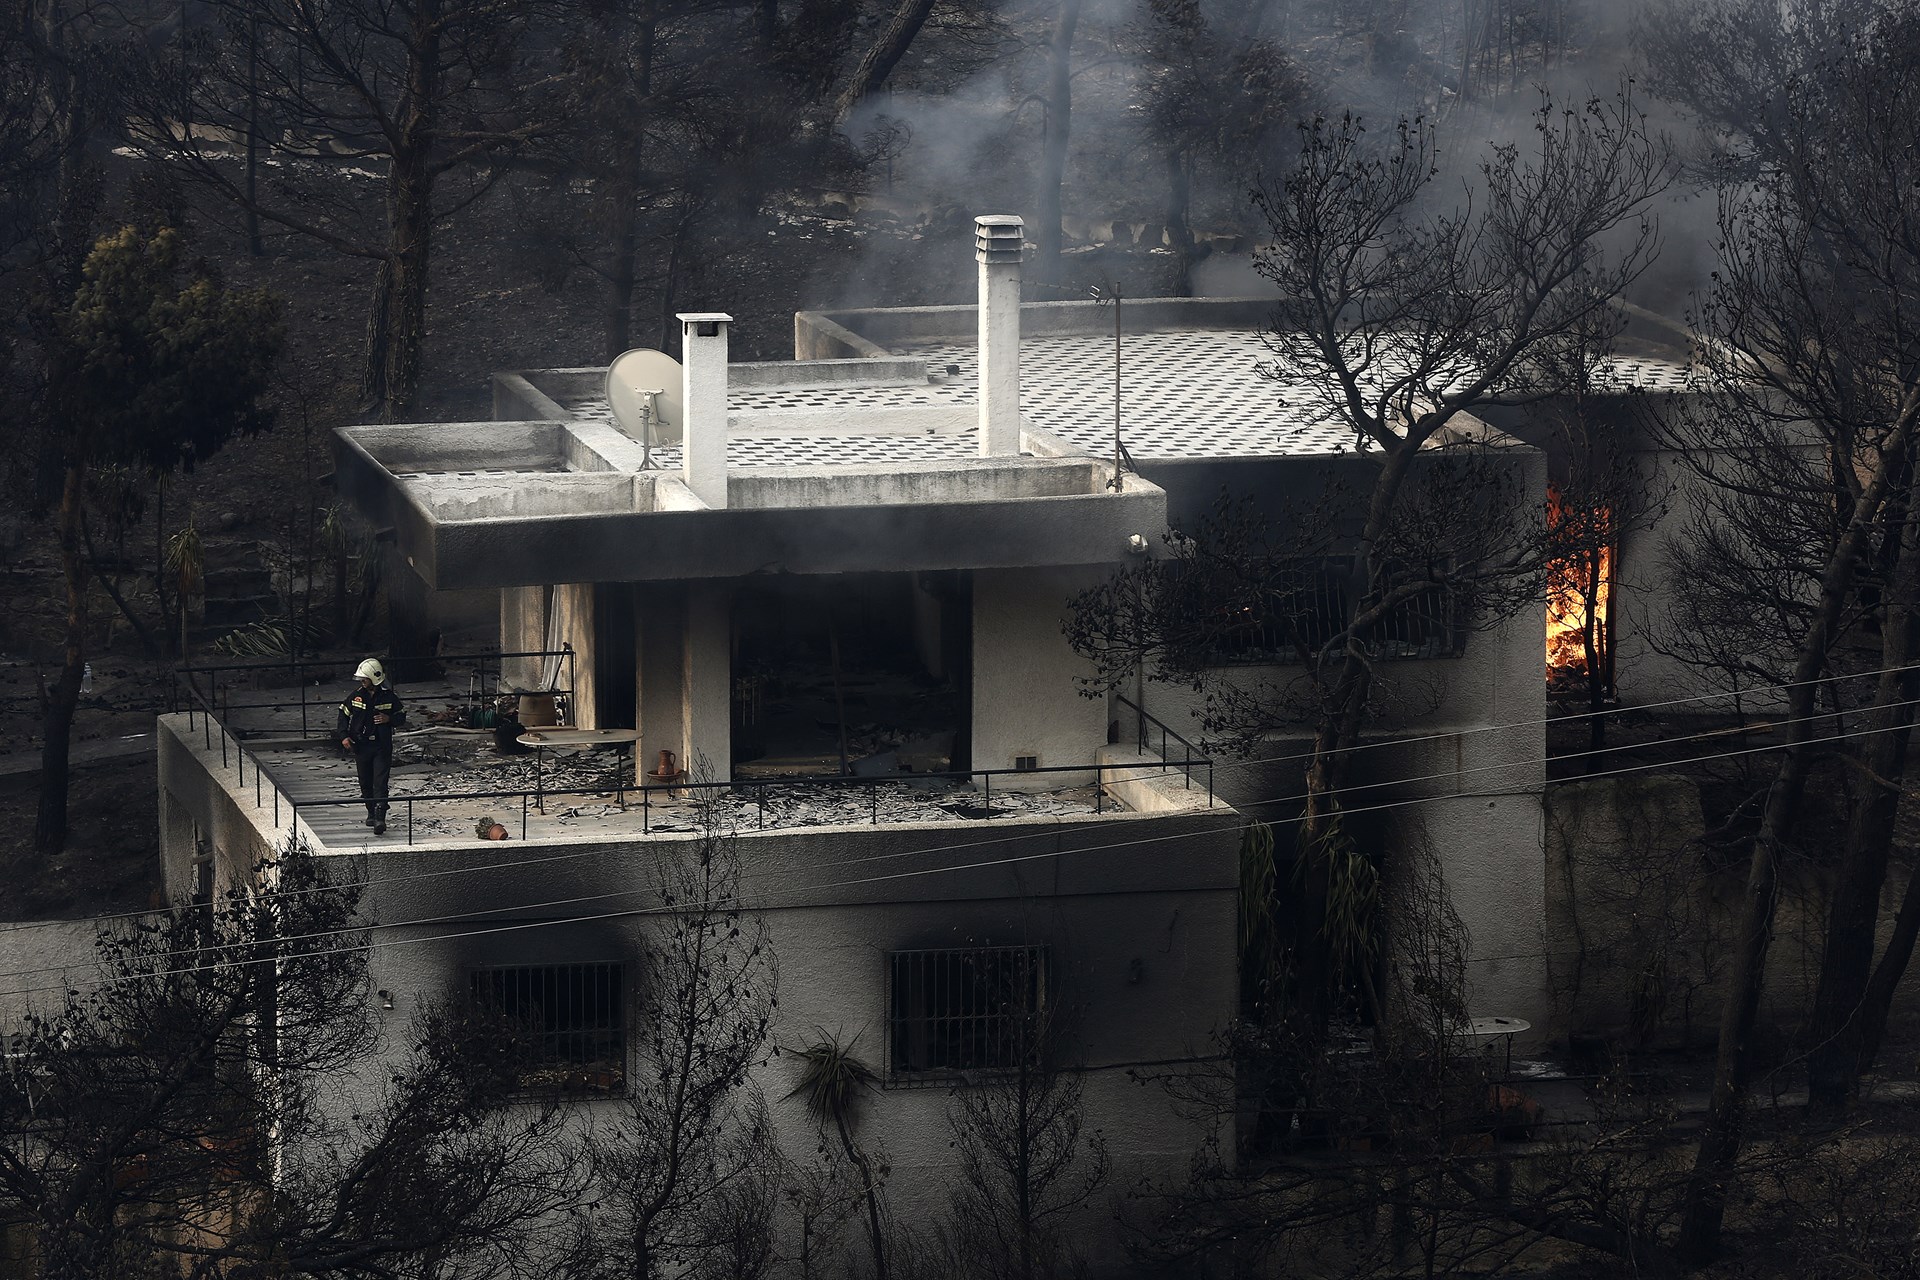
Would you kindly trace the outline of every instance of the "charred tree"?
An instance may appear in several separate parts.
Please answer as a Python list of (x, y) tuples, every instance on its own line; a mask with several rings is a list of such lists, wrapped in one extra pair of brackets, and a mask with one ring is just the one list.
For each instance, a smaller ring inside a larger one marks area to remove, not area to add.
[[(1767, 110), (1737, 134), (1723, 159), (1737, 174), (1722, 198), (1720, 267), (1703, 313), (1699, 360), (1714, 390), (1678, 423), (1707, 506), (1688, 537), (1689, 592), (1673, 630), (1694, 633), (1695, 659), (1733, 679), (1785, 683), (1783, 737), (1753, 841), (1709, 1109), (1688, 1192), (1680, 1246), (1696, 1262), (1715, 1257), (1744, 1142), (1743, 1116), (1782, 859), (1801, 841), (1807, 783), (1821, 759), (1840, 754), (1864, 780), (1840, 855), (1820, 986), (1818, 1106), (1832, 1110), (1851, 1094), (1884, 992), (1868, 974), (1891, 825), (1880, 821), (1912, 731), (1900, 678), (1879, 680), (1863, 700), (1852, 696), (1850, 638), (1877, 626), (1883, 655), (1906, 653), (1913, 605), (1907, 529), (1920, 409), (1912, 302), (1920, 293), (1920, 238), (1913, 233), (1916, 171), (1906, 135), (1889, 123), (1920, 93), (1920, 24), (1904, 10), (1863, 18), (1849, 31), (1838, 25), (1846, 4), (1816, 5), (1803, 26), (1753, 8), (1728, 32), (1735, 62), (1786, 71)], [(1870, 731), (1841, 749), (1820, 743), (1822, 715), (1860, 710)], [(1737, 97), (1712, 74), (1690, 101), (1710, 121)], [(1903, 970), (1907, 955), (1888, 950), (1878, 971)], [(1708, 619), (1730, 623), (1718, 633), (1695, 625)], [(1896, 925), (1893, 947), (1911, 947)]]
[[(1306, 125), (1299, 158), (1282, 183), (1258, 197), (1273, 242), (1256, 264), (1278, 289), (1270, 375), (1302, 386), (1352, 433), (1357, 478), (1352, 493), (1326, 496), (1352, 517), (1353, 539), (1324, 546), (1326, 523), (1302, 519), (1292, 531), (1232, 517), (1119, 583), (1076, 601), (1076, 644), (1116, 680), (1145, 660), (1162, 677), (1208, 690), (1208, 732), (1247, 744), (1303, 722), (1311, 732), (1287, 968), (1297, 1012), (1322, 1026), (1335, 1005), (1363, 994), (1335, 979), (1342, 970), (1357, 984), (1365, 969), (1341, 965), (1327, 927), (1329, 894), (1360, 862), (1341, 821), (1349, 763), (1374, 704), (1378, 668), (1395, 617), (1420, 608), (1491, 622), (1535, 601), (1545, 550), (1538, 510), (1519, 494), (1498, 449), (1452, 429), (1466, 413), (1566, 393), (1600, 360), (1620, 322), (1613, 300), (1651, 262), (1657, 235), (1646, 207), (1666, 181), (1665, 156), (1629, 96), (1567, 108), (1545, 101), (1536, 115), (1535, 152), (1500, 146), (1482, 166), (1483, 194), (1474, 208), (1430, 213), (1428, 201), (1439, 175), (1431, 129), (1406, 121), (1381, 144), (1353, 116)], [(1330, 588), (1334, 614), (1293, 636), (1299, 679), (1282, 684), (1228, 681), (1211, 674), (1230, 628), (1247, 615), (1287, 617), (1309, 558), (1334, 555), (1349, 567)]]
[[(17, 1069), (0, 1075), (0, 1189), (32, 1219), (48, 1280), (143, 1274), (416, 1274), (422, 1265), (496, 1266), (520, 1256), (532, 1230), (575, 1186), (555, 1137), (559, 1111), (530, 1103), (515, 1091), (513, 1037), (451, 1009), (431, 1009), (417, 1020), (385, 1086), (368, 1081), (355, 1117), (326, 1115), (315, 1086), (361, 1064), (371, 1036), (363, 934), (353, 927), (359, 888), (327, 877), (307, 851), (295, 846), (254, 867), (211, 904), (185, 904), (103, 929), (97, 944), (100, 975), (27, 1024)], [(312, 1140), (288, 1149), (291, 1134)]]
[(1165, 215), (1167, 243), (1175, 255), (1175, 293), (1184, 296), (1192, 293), (1192, 269), (1204, 255), (1196, 243), (1193, 226), (1193, 183), (1203, 167), (1234, 187), (1251, 187), (1262, 174), (1284, 165), (1293, 116), (1312, 95), (1308, 83), (1284, 48), (1259, 36), (1262, 4), (1249, 3), (1237, 22), (1215, 22), (1196, 0), (1153, 0), (1146, 29), (1132, 51), (1146, 69), (1138, 90), (1148, 146), (1157, 151), (1167, 184)]
[[(422, 378), (433, 231), (499, 180), (503, 161), (556, 130), (559, 113), (553, 70), (523, 57), (526, 32), (558, 11), (543, 5), (501, 7), (478, 0), (414, 0), (394, 6), (359, 0), (317, 8), (290, 0), (219, 0), (226, 36), (197, 50), (190, 69), (194, 131), (172, 128), (178, 96), (163, 83), (137, 98), (131, 112), (139, 145), (248, 214), (369, 264), (373, 271), (361, 381), (367, 405), (388, 421), (410, 412)], [(255, 162), (238, 172), (204, 139), (223, 135), (246, 138)], [(370, 167), (384, 185), (384, 200), (375, 207), (355, 188)]]
[(843, 126), (861, 100), (883, 87), (895, 68), (908, 51), (935, 8), (936, 0), (900, 0), (834, 99), (832, 117), (835, 124)]
[(731, 832), (720, 828), (717, 808), (703, 802), (700, 835), (687, 850), (663, 853), (654, 884), (662, 911), (644, 966), (645, 1004), (637, 1020), (638, 1052), (626, 1106), (619, 1118), (589, 1140), (595, 1171), (594, 1204), (582, 1216), (561, 1274), (589, 1279), (617, 1274), (642, 1280), (671, 1275), (725, 1247), (740, 1256), (759, 1256), (760, 1250), (739, 1247), (755, 1233), (771, 1230), (759, 1197), (728, 1198), (763, 1181), (773, 1161), (768, 1121), (748, 1074), (768, 1057), (776, 971), (763, 926), (739, 901), (740, 862)]
[(1071, 140), (1072, 114), (1073, 48), (1083, 0), (1059, 0), (1047, 44), (1042, 147), (1036, 194), (1035, 273), (1039, 284), (1057, 284), (1061, 281), (1062, 197)]
[(60, 850), (66, 834), (67, 746), (84, 670), (89, 576), (82, 536), (88, 476), (96, 468), (118, 465), (160, 474), (193, 467), (235, 437), (255, 434), (270, 425), (271, 415), (260, 403), (281, 341), (277, 305), (266, 293), (229, 291), (184, 269), (184, 246), (177, 232), (162, 230), (150, 239), (129, 228), (102, 239), (86, 259), (78, 287), (54, 319), (48, 346), (47, 449), (63, 475), (57, 522), (67, 596), (62, 672), (46, 698), (46, 730), (35, 846), (44, 855)]

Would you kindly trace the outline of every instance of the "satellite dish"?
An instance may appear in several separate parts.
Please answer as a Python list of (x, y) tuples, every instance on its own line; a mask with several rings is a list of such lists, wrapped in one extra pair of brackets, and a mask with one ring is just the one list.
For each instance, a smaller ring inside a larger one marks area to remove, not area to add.
[(680, 443), (684, 424), (682, 372), (679, 362), (657, 350), (638, 348), (621, 353), (607, 368), (606, 395), (616, 426), (647, 449)]

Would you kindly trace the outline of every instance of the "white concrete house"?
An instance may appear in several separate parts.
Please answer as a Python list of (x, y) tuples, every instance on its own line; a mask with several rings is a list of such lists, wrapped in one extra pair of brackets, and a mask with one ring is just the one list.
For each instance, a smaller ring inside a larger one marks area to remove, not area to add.
[[(185, 712), (161, 720), (162, 851), (172, 889), (239, 870), (290, 832), (361, 869), (381, 939), (374, 976), (399, 1021), (417, 999), (492, 983), (567, 992), (599, 1057), (622, 1055), (645, 923), (636, 913), (646, 852), (693, 839), (670, 788), (653, 784), (664, 753), (728, 790), (751, 904), (763, 910), (780, 965), (783, 1042), (817, 1026), (857, 1037), (888, 1083), (871, 1120), (893, 1153), (902, 1205), (937, 1205), (945, 1147), (942, 1088), (996, 1066), (993, 1029), (972, 988), (1018, 972), (1029, 995), (1070, 1012), (1092, 1125), (1112, 1137), (1119, 1172), (1183, 1169), (1197, 1136), (1193, 1121), (1127, 1080), (1129, 1066), (1203, 1058), (1237, 1007), (1237, 850), (1247, 815), (1282, 816), (1300, 784), (1296, 745), (1277, 740), (1260, 762), (1197, 762), (1194, 722), (1180, 691), (1148, 686), (1144, 706), (1085, 692), (1062, 626), (1069, 595), (1160, 546), (1169, 524), (1208, 505), (1225, 482), (1267, 500), (1316, 491), (1353, 462), (1344, 432), (1284, 382), (1260, 376), (1260, 300), (1152, 300), (1127, 304), (1118, 409), (1135, 471), (1115, 466), (1112, 311), (1091, 303), (1021, 305), (1019, 219), (978, 220), (979, 305), (798, 315), (793, 362), (730, 364), (726, 314), (685, 314), (679, 441), (646, 446), (613, 423), (599, 368), (495, 375), (495, 422), (343, 428), (336, 445), (339, 489), (393, 541), (399, 607), (427, 608), (452, 592), (497, 597), (503, 652), (570, 651), (569, 723), (633, 733), (633, 762), (562, 802), (546, 774), (538, 795), (425, 766), (396, 774), (394, 824), (379, 838), (356, 825), (350, 770), (287, 734), (285, 715)], [(1487, 631), (1459, 624), (1407, 637), (1391, 679), (1417, 692), (1387, 710), (1366, 767), (1380, 840), (1428, 842), (1473, 937), (1473, 1012), (1546, 1021), (1543, 614), (1535, 609)], [(1509, 465), (1544, 502), (1545, 455), (1513, 441)], [(534, 656), (506, 663), (509, 684), (545, 688), (552, 664)], [(507, 844), (474, 838), (474, 816), (510, 813)]]

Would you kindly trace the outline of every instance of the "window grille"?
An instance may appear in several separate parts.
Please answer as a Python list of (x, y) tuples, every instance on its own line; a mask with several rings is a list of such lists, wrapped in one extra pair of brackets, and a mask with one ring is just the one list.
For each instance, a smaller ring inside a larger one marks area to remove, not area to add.
[(625, 1089), (626, 1039), (623, 966), (616, 962), (549, 966), (476, 969), (470, 977), (473, 1002), (507, 1019), (517, 1027), (526, 1044), (521, 1083), (525, 1088), (561, 1088), (615, 1093)]
[(889, 1068), (892, 1078), (930, 1073), (1008, 1070), (1037, 1055), (1047, 995), (1047, 955), (1043, 947), (1012, 946), (894, 952), (889, 957)]
[[(1213, 630), (1216, 661), (1222, 665), (1259, 665), (1298, 662), (1300, 649), (1317, 650), (1342, 631), (1350, 614), (1351, 556), (1302, 557), (1285, 568), (1276, 587), (1260, 602), (1220, 606), (1228, 611)], [(1438, 587), (1394, 608), (1363, 637), (1377, 659), (1414, 659), (1458, 656), (1464, 651), (1465, 629), (1453, 591)]]

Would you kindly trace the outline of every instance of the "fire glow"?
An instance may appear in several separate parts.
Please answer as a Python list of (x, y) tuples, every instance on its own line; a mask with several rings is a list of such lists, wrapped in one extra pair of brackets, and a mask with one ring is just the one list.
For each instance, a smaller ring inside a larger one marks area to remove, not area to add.
[(1548, 521), (1557, 538), (1569, 547), (1568, 552), (1549, 566), (1547, 588), (1546, 660), (1549, 672), (1569, 672), (1583, 674), (1587, 672), (1589, 621), (1595, 654), (1601, 656), (1602, 669), (1608, 638), (1608, 614), (1612, 572), (1611, 515), (1603, 509), (1582, 511), (1571, 508), (1556, 490), (1549, 489)]

